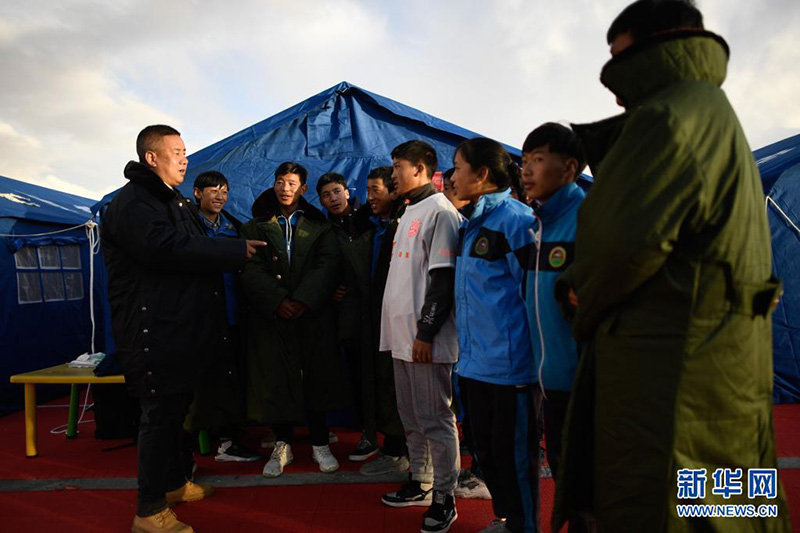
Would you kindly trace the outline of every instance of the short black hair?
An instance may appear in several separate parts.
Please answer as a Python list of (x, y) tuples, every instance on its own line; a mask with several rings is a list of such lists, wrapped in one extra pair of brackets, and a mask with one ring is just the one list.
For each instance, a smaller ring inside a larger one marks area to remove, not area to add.
[(292, 162), (282, 162), (275, 171), (275, 179), (288, 174), (295, 174), (299, 176), (302, 185), (306, 184), (308, 173), (307, 169), (298, 163)]
[(197, 176), (192, 187), (202, 190), (208, 187), (227, 186), (229, 187), (229, 183), (226, 177), (220, 172), (211, 170), (209, 171), (204, 171)]
[(157, 144), (163, 137), (168, 136), (176, 135), (180, 136), (180, 133), (173, 127), (166, 125), (151, 125), (146, 127), (138, 134), (136, 142), (136, 148), (137, 154), (141, 163), (146, 163), (145, 156), (146, 152), (154, 150)]
[(384, 184), (387, 188), (390, 193), (394, 191), (394, 183), (392, 177), (393, 170), (391, 166), (384, 166), (372, 169), (367, 176), (367, 180), (376, 179), (380, 179)]
[(526, 138), (522, 148), (523, 154), (528, 153), (537, 148), (548, 146), (551, 153), (556, 153), (567, 158), (573, 158), (577, 160), (576, 179), (586, 167), (586, 157), (582, 143), (576, 133), (572, 129), (557, 123), (549, 122), (543, 124), (532, 131)]
[(612, 23), (607, 33), (607, 41), (610, 45), (617, 36), (629, 31), (635, 43), (657, 33), (684, 28), (704, 29), (702, 13), (697, 9), (692, 0), (638, 0), (625, 8)]
[(327, 185), (334, 183), (340, 184), (344, 189), (348, 189), (347, 179), (339, 173), (329, 172), (322, 175), (317, 182), (316, 187), (317, 196), (321, 195), (322, 188)]
[(491, 139), (478, 137), (463, 141), (457, 148), (455, 153), (460, 155), (472, 168), (475, 173), (484, 166), (488, 172), (489, 180), (501, 190), (508, 188), (512, 183), (514, 174), (519, 175), (520, 169), (505, 149), (499, 142)]
[(392, 150), (391, 155), (392, 159), (400, 159), (407, 160), (413, 165), (423, 164), (427, 170), (428, 178), (432, 178), (438, 166), (438, 158), (435, 150), (429, 143), (419, 140), (411, 140), (397, 146)]

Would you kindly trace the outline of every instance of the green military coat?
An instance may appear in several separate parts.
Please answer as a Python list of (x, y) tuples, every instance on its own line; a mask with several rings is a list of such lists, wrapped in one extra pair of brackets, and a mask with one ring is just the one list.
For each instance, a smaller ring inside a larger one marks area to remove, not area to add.
[[(573, 285), (580, 301), (574, 317), (574, 336), (586, 344), (577, 375), (565, 431), (564, 469), (558, 485), (553, 530), (582, 510), (595, 514), (599, 531), (789, 531), (789, 515), (781, 490), (775, 499), (747, 499), (748, 468), (776, 468), (772, 405), (772, 364), (770, 303), (779, 285), (771, 277), (770, 237), (759, 175), (741, 126), (720, 86), (725, 78), (729, 50), (722, 39), (705, 31), (667, 33), (636, 44), (612, 59), (603, 69), (601, 80), (624, 104), (627, 113), (600, 123), (574, 127), (584, 141), (596, 181), (579, 212), (575, 263), (561, 283)], [(675, 504), (778, 504), (779, 519), (678, 518)], [(706, 498), (678, 499), (677, 470), (706, 469)], [(726, 499), (712, 493), (716, 468), (742, 468), (743, 494)]]
[(347, 270), (351, 272), (351, 281), (348, 285), (348, 291), (358, 304), (358, 332), (362, 366), (362, 399), (365, 433), (372, 436), (377, 431), (393, 437), (404, 437), (404, 430), (398, 414), (392, 357), (390, 352), (379, 352), (380, 328), (383, 297), (392, 250), (392, 243), (399, 219), (405, 208), (404, 202), (400, 200), (395, 202), (392, 215), (382, 239), (380, 248), (377, 252), (375, 272), (371, 272), (376, 227), (369, 229), (356, 239), (341, 245)]
[[(247, 261), (241, 275), (243, 291), (248, 307), (248, 417), (263, 423), (291, 422), (302, 423), (306, 409), (321, 411), (342, 407), (348, 402), (336, 334), (336, 318), (333, 309), (333, 295), (339, 279), (340, 258), (338, 245), (331, 226), (320, 211), (301, 198), (300, 208), (303, 212), (293, 233), (291, 263), (287, 254), (284, 232), (275, 214), (279, 213), (274, 194), (267, 192), (267, 212), (242, 226), (240, 233), (243, 238), (267, 241), (267, 246), (259, 249), (254, 257)], [(301, 302), (310, 309), (298, 319), (283, 320), (275, 315), (278, 305), (287, 298)]]

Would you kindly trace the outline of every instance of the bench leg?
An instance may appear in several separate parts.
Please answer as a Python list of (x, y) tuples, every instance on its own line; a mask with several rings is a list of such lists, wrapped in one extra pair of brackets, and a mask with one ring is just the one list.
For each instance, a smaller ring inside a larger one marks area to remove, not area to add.
[(36, 406), (36, 399), (35, 384), (31, 383), (24, 383), (25, 416), (26, 457), (31, 458), (38, 456), (37, 447), (37, 429)]
[(210, 440), (208, 431), (205, 429), (199, 431), (198, 436), (199, 451), (202, 456), (210, 455), (211, 451)]
[(77, 438), (77, 422), (79, 403), (79, 389), (78, 385), (72, 383), (69, 403), (68, 422), (66, 436), (68, 439)]

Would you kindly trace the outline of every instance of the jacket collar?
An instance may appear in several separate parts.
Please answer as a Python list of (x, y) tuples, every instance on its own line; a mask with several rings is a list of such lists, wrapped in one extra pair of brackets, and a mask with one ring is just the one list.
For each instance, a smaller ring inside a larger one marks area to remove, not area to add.
[[(268, 220), (281, 215), (277, 197), (272, 187), (261, 194), (254, 203), (252, 209), (253, 218), (264, 218)], [(328, 221), (323, 213), (301, 196), (299, 201), (298, 210), (302, 210), (305, 218), (316, 221)]]
[(131, 182), (141, 186), (158, 199), (163, 202), (168, 202), (179, 196), (178, 192), (164, 183), (159, 176), (154, 173), (149, 167), (139, 162), (133, 161), (129, 161), (124, 170), (124, 176)]
[(420, 202), (425, 199), (437, 193), (435, 188), (432, 183), (425, 183), (427, 184), (418, 187), (408, 192), (404, 196), (407, 201), (408, 205), (413, 205)]
[(635, 106), (651, 95), (675, 83), (686, 80), (706, 81), (720, 87), (725, 79), (729, 52), (726, 42), (718, 35), (702, 30), (680, 30), (659, 33), (631, 46), (607, 62), (601, 73), (601, 82), (621, 100), (627, 109)]
[(551, 196), (546, 203), (539, 206), (534, 209), (535, 213), (544, 222), (556, 220), (565, 213), (568, 207), (574, 203), (579, 201), (585, 197), (585, 193), (575, 181), (562, 187)]
[(510, 197), (511, 191), (509, 187), (501, 191), (485, 194), (484, 193), (474, 205), (474, 208), (468, 220), (466, 220), (461, 224), (465, 226), (486, 216), (491, 213), (494, 209), (508, 198)]

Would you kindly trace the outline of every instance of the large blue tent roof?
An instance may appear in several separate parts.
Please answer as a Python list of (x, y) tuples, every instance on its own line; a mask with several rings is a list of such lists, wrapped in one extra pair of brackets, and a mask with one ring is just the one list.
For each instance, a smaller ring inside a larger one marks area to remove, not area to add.
[(92, 218), (91, 206), (96, 202), (90, 199), (42, 187), (5, 177), (0, 176), (0, 217), (6, 217), (44, 222), (72, 225), (79, 225)]
[[(319, 205), (314, 187), (317, 179), (326, 172), (336, 172), (346, 177), (350, 188), (357, 195), (365, 194), (367, 173), (374, 167), (391, 164), (390, 153), (395, 146), (408, 140), (419, 139), (429, 142), (437, 151), (440, 170), (449, 169), (456, 146), (464, 139), (479, 136), (471, 131), (345, 82), (342, 82), (290, 108), (234, 134), (191, 155), (185, 182), (179, 189), (190, 197), (193, 182), (197, 175), (206, 170), (221, 171), (231, 182), (229, 201), (225, 208), (240, 219), (249, 219), (251, 206), (255, 198), (271, 185), (275, 169), (284, 161), (297, 161), (309, 170), (307, 200)], [(507, 150), (515, 157), (522, 155), (518, 149), (506, 145)]]

